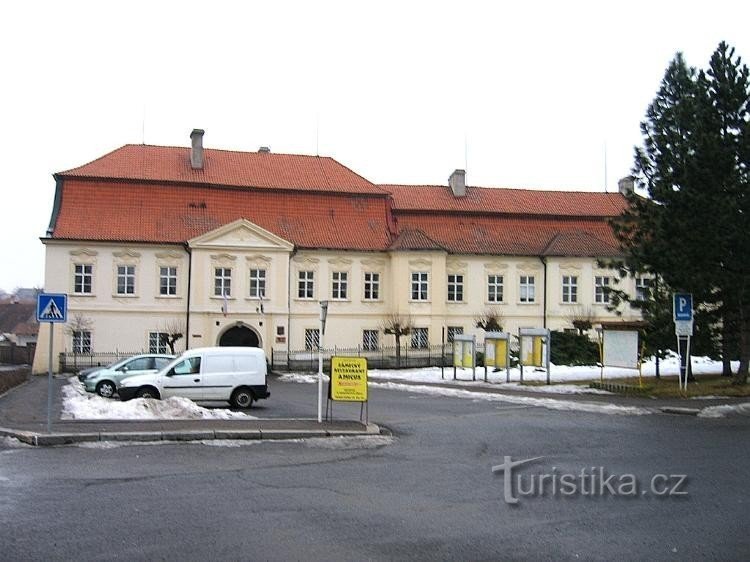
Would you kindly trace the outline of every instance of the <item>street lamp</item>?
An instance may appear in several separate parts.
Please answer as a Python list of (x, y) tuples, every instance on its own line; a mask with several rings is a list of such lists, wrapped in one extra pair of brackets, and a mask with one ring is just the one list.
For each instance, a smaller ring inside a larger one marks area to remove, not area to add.
[(329, 301), (323, 299), (320, 303), (320, 324), (319, 343), (318, 380), (318, 423), (322, 423), (322, 411), (323, 389), (323, 338), (324, 334)]

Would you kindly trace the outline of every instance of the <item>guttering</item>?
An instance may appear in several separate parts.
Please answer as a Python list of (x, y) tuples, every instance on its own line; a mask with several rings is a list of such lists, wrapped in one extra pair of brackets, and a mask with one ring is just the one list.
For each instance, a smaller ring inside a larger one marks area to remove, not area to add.
[(287, 325), (286, 329), (287, 357), (287, 363), (289, 361), (291, 346), (291, 338), (292, 334), (291, 325), (291, 304), (292, 300), (291, 293), (291, 288), (292, 260), (298, 251), (296, 245), (289, 254), (288, 263), (288, 270), (287, 305)]
[(547, 328), (547, 262), (546, 257), (542, 256), (538, 256), (543, 265), (543, 291), (542, 295), (543, 303), (543, 328)]
[(186, 341), (185, 348), (187, 351), (190, 347), (190, 317), (191, 295), (192, 266), (192, 252), (188, 242), (184, 242), (184, 248), (188, 255), (188, 278), (187, 295), (186, 318), (186, 332), (185, 337)]

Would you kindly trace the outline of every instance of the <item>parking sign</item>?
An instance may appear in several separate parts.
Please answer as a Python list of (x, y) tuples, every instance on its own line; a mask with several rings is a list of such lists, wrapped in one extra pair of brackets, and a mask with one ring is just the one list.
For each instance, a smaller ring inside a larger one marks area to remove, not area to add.
[(682, 321), (693, 321), (693, 311), (692, 294), (685, 294), (675, 293), (673, 296), (673, 318), (675, 322)]

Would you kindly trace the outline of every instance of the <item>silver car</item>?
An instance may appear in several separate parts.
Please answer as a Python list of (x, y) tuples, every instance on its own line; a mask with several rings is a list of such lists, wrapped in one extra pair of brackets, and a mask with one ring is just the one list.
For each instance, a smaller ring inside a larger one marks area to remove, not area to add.
[(88, 392), (94, 392), (103, 397), (109, 398), (114, 395), (121, 380), (127, 377), (137, 375), (155, 373), (165, 367), (176, 356), (163, 354), (142, 354), (120, 360), (108, 366), (94, 369), (87, 373), (79, 373), (79, 378)]

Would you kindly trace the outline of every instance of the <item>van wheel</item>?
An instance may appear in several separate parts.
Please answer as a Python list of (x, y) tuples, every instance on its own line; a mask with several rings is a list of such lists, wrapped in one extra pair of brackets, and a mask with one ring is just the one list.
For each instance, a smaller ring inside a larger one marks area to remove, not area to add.
[(114, 383), (110, 381), (102, 381), (97, 384), (95, 391), (98, 395), (105, 398), (111, 398), (115, 392), (116, 388)]
[(142, 387), (136, 392), (135, 396), (138, 398), (146, 398), (159, 399), (160, 397), (158, 391), (150, 387)]
[(249, 389), (245, 388), (240, 388), (235, 390), (231, 397), (230, 401), (232, 405), (237, 408), (250, 408), (254, 399), (254, 395)]

